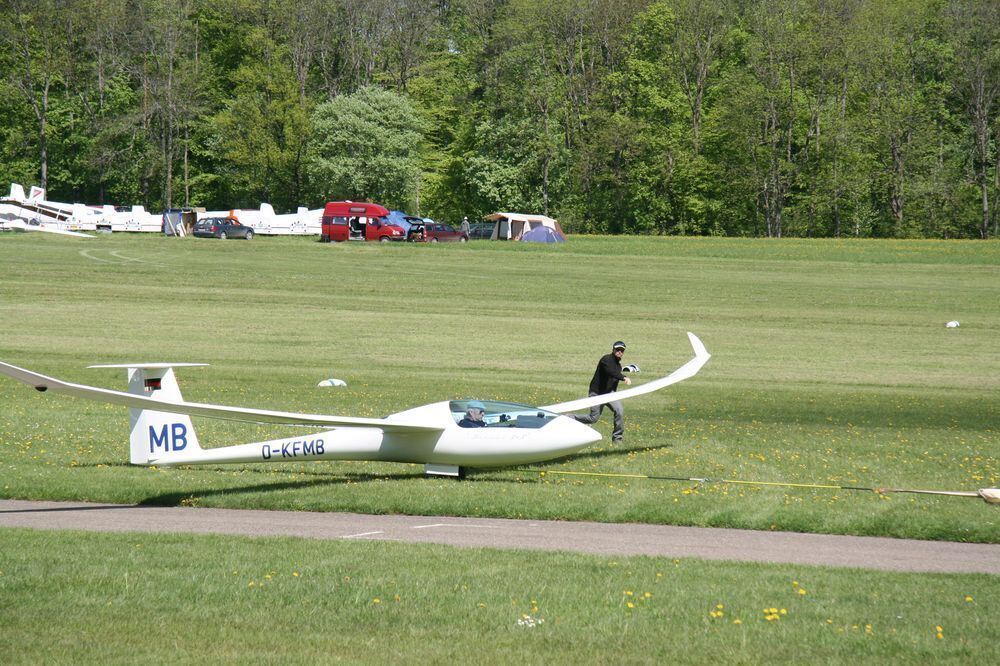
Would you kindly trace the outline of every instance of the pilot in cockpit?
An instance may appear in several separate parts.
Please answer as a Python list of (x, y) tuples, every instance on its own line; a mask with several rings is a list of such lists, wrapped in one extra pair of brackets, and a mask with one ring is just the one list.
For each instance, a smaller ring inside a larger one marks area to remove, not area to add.
[(485, 411), (485, 406), (482, 402), (473, 400), (468, 403), (465, 415), (457, 424), (463, 428), (471, 428), (484, 427), (488, 424), (484, 421)]

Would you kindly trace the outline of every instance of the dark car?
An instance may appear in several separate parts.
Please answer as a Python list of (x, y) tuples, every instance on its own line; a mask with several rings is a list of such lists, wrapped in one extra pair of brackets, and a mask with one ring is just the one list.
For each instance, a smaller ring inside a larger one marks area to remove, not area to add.
[(216, 217), (209, 217), (198, 221), (194, 226), (193, 231), (194, 236), (199, 237), (211, 237), (223, 239), (232, 238), (242, 238), (249, 240), (253, 238), (254, 233), (251, 228), (242, 224), (237, 220), (232, 218)]
[(453, 241), (454, 242), (467, 242), (469, 238), (465, 233), (455, 229), (449, 225), (433, 222), (425, 223), (425, 228), (424, 232), (427, 241), (432, 243)]
[(470, 226), (469, 239), (490, 239), (492, 236), (495, 224), (489, 221), (488, 223), (472, 223)]

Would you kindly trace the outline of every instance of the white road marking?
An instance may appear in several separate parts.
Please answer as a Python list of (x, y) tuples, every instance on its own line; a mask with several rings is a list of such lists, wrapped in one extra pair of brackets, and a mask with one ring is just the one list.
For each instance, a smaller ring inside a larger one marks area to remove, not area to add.
[(347, 535), (340, 537), (346, 539), (357, 538), (374, 535), (381, 534), (385, 533), (382, 531), (371, 531), (373, 532), (368, 532), (351, 535)]
[(112, 251), (109, 253), (114, 256), (122, 259), (127, 261), (148, 264), (163, 267), (168, 265), (152, 260), (129, 257), (120, 253), (119, 251)]
[(119, 251), (109, 251), (111, 255), (126, 261), (142, 263), (152, 263), (147, 260), (136, 258), (129, 257), (120, 253)]
[(428, 528), (447, 527), (472, 528), (497, 528), (500, 526), (494, 525), (462, 524), (453, 524), (438, 523), (426, 525), (412, 526), (411, 529), (421, 529)]
[(89, 254), (90, 250), (80, 250), (79, 254), (84, 257), (98, 262), (116, 264), (121, 262), (113, 261), (99, 258), (93, 256)]
[(139, 258), (130, 257), (121, 253), (120, 251), (107, 251), (111, 255), (121, 261), (116, 261), (97, 257), (90, 254), (91, 250), (80, 250), (79, 254), (84, 257), (101, 263), (106, 263), (110, 264), (123, 265), (128, 262), (148, 264), (158, 266), (166, 266), (166, 264)]

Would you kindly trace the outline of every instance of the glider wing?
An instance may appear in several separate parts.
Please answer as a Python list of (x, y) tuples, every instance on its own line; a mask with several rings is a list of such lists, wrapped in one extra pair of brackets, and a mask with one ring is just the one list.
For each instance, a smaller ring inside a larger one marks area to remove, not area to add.
[(27, 224), (21, 220), (11, 220), (6, 223), (5, 228), (9, 230), (28, 232), (43, 232), (67, 236), (87, 238), (93, 238), (92, 235), (60, 228), (56, 226), (44, 225), (33, 225)]
[(692, 333), (688, 332), (688, 336), (696, 356), (669, 375), (647, 383), (621, 391), (605, 394), (547, 406), (539, 408), (558, 413), (564, 413), (586, 409), (618, 400), (621, 400), (656, 391), (694, 376), (711, 357), (700, 339)]
[(34, 387), (41, 392), (48, 391), (138, 409), (145, 409), (196, 416), (261, 423), (287, 424), (304, 426), (378, 428), (386, 432), (432, 432), (441, 431), (440, 427), (425, 424), (400, 422), (381, 419), (296, 413), (235, 407), (182, 401), (177, 402), (160, 400), (154, 398), (113, 390), (67, 382), (30, 371), (20, 367), (0, 362), (0, 373)]

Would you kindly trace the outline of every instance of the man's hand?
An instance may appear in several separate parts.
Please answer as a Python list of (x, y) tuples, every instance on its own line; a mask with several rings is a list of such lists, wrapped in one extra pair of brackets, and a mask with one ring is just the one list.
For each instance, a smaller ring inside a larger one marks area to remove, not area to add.
[(623, 380), (626, 385), (631, 385), (631, 379), (628, 377), (624, 377), (624, 380)]

